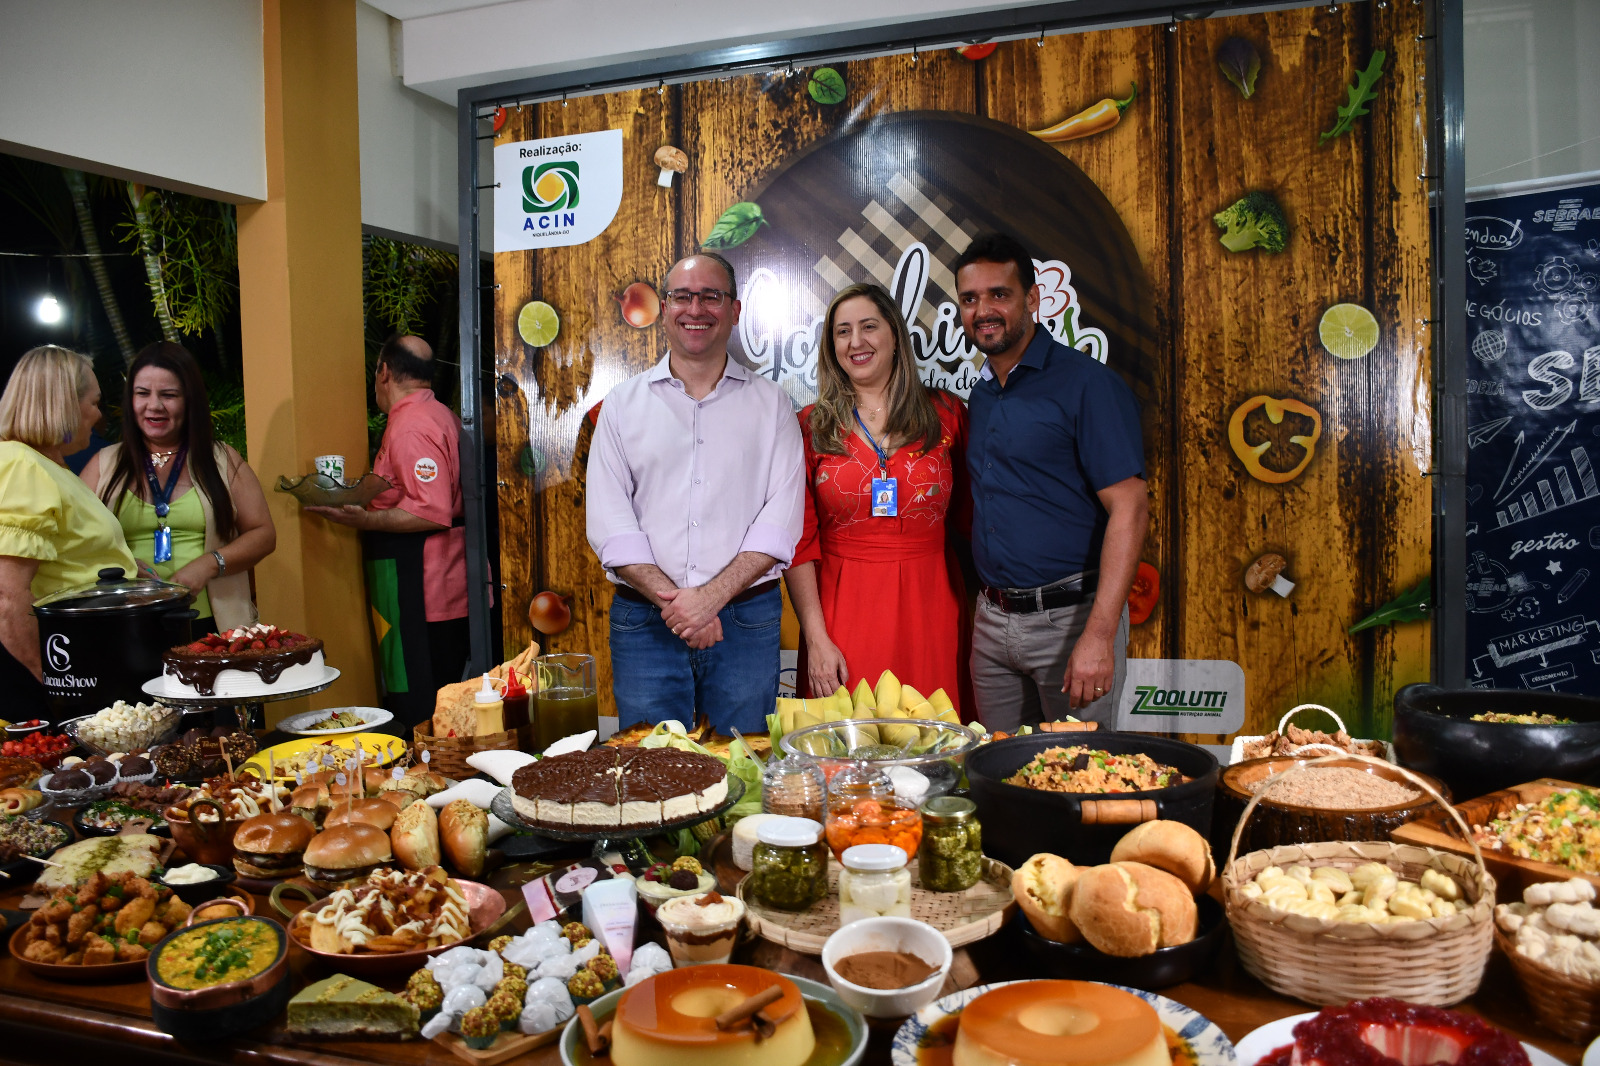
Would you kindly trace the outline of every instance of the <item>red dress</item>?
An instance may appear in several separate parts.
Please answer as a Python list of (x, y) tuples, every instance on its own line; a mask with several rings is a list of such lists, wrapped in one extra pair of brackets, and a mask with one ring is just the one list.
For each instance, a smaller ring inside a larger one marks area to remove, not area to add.
[[(845, 455), (820, 454), (813, 449), (809, 429), (811, 406), (799, 412), (808, 471), (804, 530), (792, 565), (815, 562), (821, 607), (829, 635), (846, 660), (852, 690), (862, 678), (872, 687), (885, 669), (926, 696), (942, 687), (965, 721), (973, 712), (968, 667), (970, 622), (960, 568), (951, 544), (951, 534), (970, 537), (970, 498), (964, 463), (968, 421), (965, 405), (949, 393), (932, 393), (943, 429), (939, 444), (929, 452), (920, 452), (920, 443), (900, 447), (889, 459), (889, 476), (898, 478), (898, 517), (871, 517), (871, 480), (880, 475), (876, 453), (856, 432), (845, 436)], [(802, 695), (827, 695), (808, 692), (807, 653), (802, 635), (797, 676)]]

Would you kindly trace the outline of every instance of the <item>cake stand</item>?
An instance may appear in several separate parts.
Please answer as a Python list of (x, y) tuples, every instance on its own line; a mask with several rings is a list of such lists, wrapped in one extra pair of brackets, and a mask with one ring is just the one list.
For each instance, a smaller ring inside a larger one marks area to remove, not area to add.
[(526, 822), (517, 812), (512, 802), (512, 788), (503, 788), (492, 800), (490, 810), (494, 815), (514, 829), (568, 842), (594, 842), (594, 857), (602, 857), (607, 851), (620, 853), (631, 869), (636, 861), (642, 860), (645, 867), (651, 862), (639, 837), (675, 832), (719, 817), (738, 803), (745, 795), (745, 783), (740, 779), (731, 775), (727, 778), (728, 792), (724, 800), (712, 810), (669, 821), (629, 826), (596, 827), (592, 829), (557, 829)]
[(325, 666), (326, 674), (321, 682), (311, 686), (288, 690), (220, 696), (172, 695), (167, 692), (164, 683), (166, 675), (157, 676), (141, 686), (143, 692), (165, 705), (201, 710), (234, 707), (240, 730), (252, 734), (251, 722), (259, 718), (265, 726), (264, 704), (311, 695), (327, 689), (340, 677), (340, 670)]

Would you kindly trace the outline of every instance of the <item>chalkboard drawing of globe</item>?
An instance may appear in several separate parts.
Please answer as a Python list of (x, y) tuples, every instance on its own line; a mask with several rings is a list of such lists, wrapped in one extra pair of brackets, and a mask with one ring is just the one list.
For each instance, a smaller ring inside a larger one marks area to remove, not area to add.
[(740, 198), (759, 204), (767, 222), (751, 240), (725, 252), (738, 272), (743, 313), (729, 350), (747, 365), (783, 386), (798, 406), (815, 398), (816, 360), (826, 307), (836, 291), (856, 282), (876, 282), (890, 291), (906, 314), (922, 380), (965, 397), (978, 377), (983, 357), (967, 343), (960, 324), (953, 264), (978, 232), (996, 230), (1018, 236), (1034, 258), (1041, 291), (1040, 321), (1051, 334), (1119, 371), (1146, 407), (1161, 403), (1155, 393), (1159, 340), (1149, 284), (1130, 237), (1108, 199), (1080, 169), (1049, 145), (1006, 124), (955, 112), (917, 111), (885, 114), (798, 152)]
[(1484, 330), (1476, 334), (1471, 343), (1472, 354), (1486, 366), (1490, 365), (1502, 359), (1507, 352), (1507, 340), (1502, 332), (1494, 330)]

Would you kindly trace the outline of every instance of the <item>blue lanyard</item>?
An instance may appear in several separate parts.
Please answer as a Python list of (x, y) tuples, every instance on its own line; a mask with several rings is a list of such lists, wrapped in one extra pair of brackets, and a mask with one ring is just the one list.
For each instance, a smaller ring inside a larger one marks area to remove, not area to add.
[(885, 451), (876, 441), (860, 416), (858, 408), (853, 408), (854, 416), (878, 458), (883, 475), (887, 477), (889, 456)]
[(167, 524), (165, 520), (170, 510), (170, 501), (186, 457), (187, 445), (180, 448), (172, 463), (172, 468), (164, 488), (159, 483), (152, 460), (147, 459), (146, 473), (148, 486), (151, 494), (151, 501), (162, 526)]

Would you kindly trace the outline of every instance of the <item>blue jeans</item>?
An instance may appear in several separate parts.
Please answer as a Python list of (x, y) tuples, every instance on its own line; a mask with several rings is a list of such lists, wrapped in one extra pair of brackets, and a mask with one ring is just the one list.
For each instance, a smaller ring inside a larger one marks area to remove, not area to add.
[(724, 639), (708, 648), (695, 651), (668, 629), (658, 607), (615, 596), (610, 609), (610, 645), (614, 691), (621, 729), (642, 722), (655, 724), (674, 718), (692, 728), (696, 712), (707, 715), (717, 732), (726, 736), (732, 727), (750, 735), (766, 732), (765, 716), (774, 711), (778, 687), (781, 595), (776, 587), (751, 599), (726, 606), (719, 615)]

